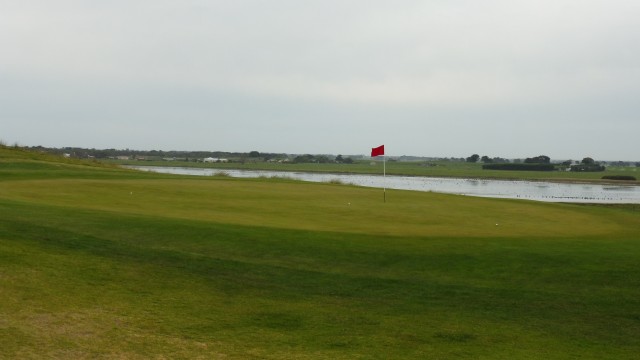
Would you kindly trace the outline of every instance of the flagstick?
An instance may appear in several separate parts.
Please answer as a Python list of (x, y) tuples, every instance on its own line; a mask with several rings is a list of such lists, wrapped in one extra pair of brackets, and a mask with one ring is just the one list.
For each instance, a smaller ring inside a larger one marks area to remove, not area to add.
[(384, 198), (383, 202), (386, 203), (386, 155), (383, 155), (383, 193)]
[[(371, 149), (371, 158), (381, 156), (383, 157), (383, 197), (385, 204), (386, 202), (386, 157), (384, 148), (384, 144), (377, 147)], [(375, 162), (371, 163), (375, 165)]]

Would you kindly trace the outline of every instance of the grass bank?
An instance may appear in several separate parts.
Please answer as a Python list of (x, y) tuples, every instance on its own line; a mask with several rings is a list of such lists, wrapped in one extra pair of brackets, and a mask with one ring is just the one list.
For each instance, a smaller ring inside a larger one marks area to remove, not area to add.
[(637, 340), (640, 332), (640, 214), (636, 207), (600, 207), (477, 198), (428, 193), (390, 191), (385, 205), (378, 190), (335, 184), (309, 184), (280, 179), (191, 178), (132, 172), (80, 163), (66, 164), (43, 159), (25, 159), (5, 152), (0, 167), (0, 358), (103, 358), (338, 359), (440, 358), (587, 359), (634, 359), (640, 350)]

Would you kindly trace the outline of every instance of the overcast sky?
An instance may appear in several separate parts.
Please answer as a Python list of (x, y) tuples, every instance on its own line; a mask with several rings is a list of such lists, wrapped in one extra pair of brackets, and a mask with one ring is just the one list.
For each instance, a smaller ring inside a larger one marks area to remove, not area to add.
[(467, 0), (339, 0), (125, 0), (0, 0), (0, 140), (8, 144), (153, 150), (204, 150), (347, 154), (367, 154), (373, 146), (386, 144), (387, 155), (464, 157), (475, 154), (513, 158), (546, 155), (553, 159), (640, 160), (640, 0)]

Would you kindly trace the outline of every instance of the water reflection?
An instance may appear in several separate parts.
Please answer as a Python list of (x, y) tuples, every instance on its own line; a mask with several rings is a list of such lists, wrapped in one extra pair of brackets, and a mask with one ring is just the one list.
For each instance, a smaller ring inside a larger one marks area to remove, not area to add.
[(139, 170), (175, 174), (209, 176), (219, 173), (223, 173), (233, 177), (247, 178), (266, 177), (281, 177), (314, 182), (327, 182), (338, 181), (342, 183), (370, 187), (436, 192), (485, 197), (522, 199), (553, 202), (614, 203), (640, 203), (640, 186), (556, 183), (548, 182), (476, 179), (391, 176), (339, 174), (270, 171), (232, 170), (168, 167), (129, 166)]

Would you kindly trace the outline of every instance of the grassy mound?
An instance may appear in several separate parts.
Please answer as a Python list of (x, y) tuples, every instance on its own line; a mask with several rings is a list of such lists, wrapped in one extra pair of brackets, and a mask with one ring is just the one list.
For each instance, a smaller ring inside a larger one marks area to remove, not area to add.
[(631, 359), (637, 357), (640, 326), (640, 215), (636, 208), (593, 207), (491, 199), (389, 190), (385, 205), (380, 190), (333, 184), (310, 184), (281, 179), (191, 178), (136, 172), (28, 156), (5, 149), (0, 154), (0, 358), (222, 358), (226, 359), (413, 358), (602, 358)]

